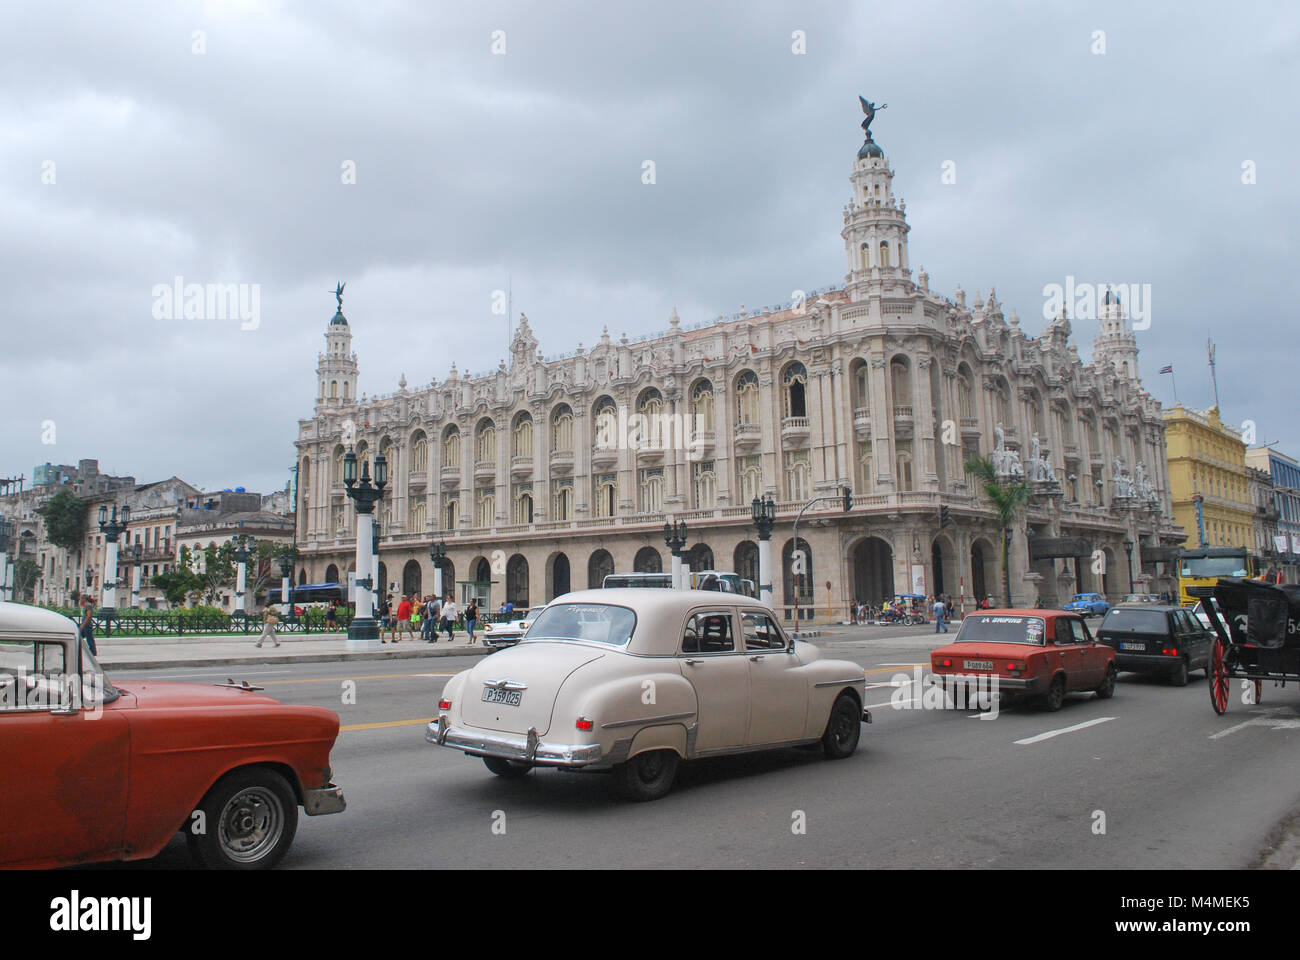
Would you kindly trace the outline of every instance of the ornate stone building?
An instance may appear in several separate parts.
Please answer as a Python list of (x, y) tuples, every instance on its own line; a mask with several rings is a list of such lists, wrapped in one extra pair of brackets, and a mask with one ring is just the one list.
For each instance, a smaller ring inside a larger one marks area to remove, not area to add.
[[(505, 598), (533, 606), (567, 590), (598, 586), (606, 573), (669, 568), (662, 527), (667, 516), (686, 521), (691, 569), (735, 570), (757, 582), (757, 548), (750, 501), (768, 493), (778, 501), (773, 547), (775, 606), (789, 618), (797, 589), (791, 562), (794, 517), (808, 499), (852, 486), (853, 510), (830, 503), (805, 514), (798, 533), (808, 549), (808, 576), (798, 582), (803, 607), (842, 617), (851, 598), (875, 601), (899, 593), (1001, 596), (999, 528), (963, 463), (972, 453), (991, 457), (1006, 477), (1028, 479), (1033, 495), (1011, 535), (1011, 589), (1015, 603), (1056, 602), (1081, 589), (1121, 595), (1131, 588), (1124, 542), (1133, 541), (1133, 571), (1144, 571), (1152, 589), (1173, 589), (1161, 562), (1185, 534), (1173, 525), (1160, 405), (1140, 386), (1136, 343), (1117, 298), (1106, 296), (1092, 364), (1082, 364), (1065, 313), (1030, 337), (993, 295), (946, 298), (931, 290), (924, 268), (913, 279), (905, 205), (893, 192), (894, 171), (869, 133), (852, 166), (843, 230), (848, 270), (843, 287), (686, 329), (673, 311), (667, 331), (635, 341), (603, 334), (592, 348), (545, 360), (524, 316), (519, 319), (508, 366), (474, 377), (452, 370), (446, 380), (381, 396), (360, 396), (351, 327), (339, 308), (326, 329), (313, 417), (299, 421), (297, 541), (304, 557), (299, 582), (345, 580), (354, 558), (355, 516), (342, 482), (344, 452), (352, 444), (363, 462), (383, 450), (392, 476), (380, 510), (382, 583), (403, 592), (432, 590), (431, 541), (445, 540), (450, 560), (443, 583), (487, 595), (492, 610)], [(954, 522), (940, 528), (942, 505)]]

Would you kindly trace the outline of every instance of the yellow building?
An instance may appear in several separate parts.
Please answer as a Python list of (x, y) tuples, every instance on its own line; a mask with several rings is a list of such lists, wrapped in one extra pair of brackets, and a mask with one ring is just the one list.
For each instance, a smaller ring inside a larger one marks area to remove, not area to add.
[(1194, 496), (1199, 494), (1202, 498), (1205, 546), (1243, 546), (1254, 553), (1255, 543), (1253, 528), (1254, 509), (1251, 500), (1248, 470), (1245, 460), (1246, 445), (1236, 430), (1222, 423), (1217, 407), (1201, 412), (1178, 406), (1162, 410), (1166, 428), (1166, 449), (1171, 496), (1176, 523), (1188, 531), (1186, 547), (1198, 547), (1198, 528)]

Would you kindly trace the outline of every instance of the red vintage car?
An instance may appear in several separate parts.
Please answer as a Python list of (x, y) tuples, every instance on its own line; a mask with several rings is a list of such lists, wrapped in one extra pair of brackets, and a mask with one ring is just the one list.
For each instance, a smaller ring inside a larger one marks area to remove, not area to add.
[(255, 869), (272, 867), (287, 853), (296, 831), (299, 805), (309, 815), (336, 813), (346, 808), (343, 795), (333, 780), (328, 757), (339, 730), (339, 715), (324, 708), (284, 705), (245, 685), (109, 681), (68, 618), (43, 609), (12, 603), (0, 604), (0, 867), (42, 868), (111, 860), (133, 860), (155, 856), (178, 831), (184, 832), (196, 859), (211, 868)]
[(953, 642), (932, 652), (930, 682), (951, 689), (982, 690), (994, 689), (1001, 697), (1008, 694), (1035, 697), (1049, 711), (1059, 710), (1068, 692), (1094, 692), (1101, 699), (1112, 697), (1116, 681), (1115, 650), (1095, 641), (1082, 617), (1066, 611), (1045, 609), (994, 609), (967, 614)]

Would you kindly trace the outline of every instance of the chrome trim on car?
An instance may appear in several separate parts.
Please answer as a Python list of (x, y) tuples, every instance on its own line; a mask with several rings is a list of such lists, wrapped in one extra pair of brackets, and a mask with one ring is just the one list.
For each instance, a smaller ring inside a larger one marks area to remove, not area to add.
[(1033, 677), (1023, 678), (1008, 678), (993, 674), (932, 674), (926, 677), (924, 682), (936, 685), (949, 686), (963, 685), (968, 687), (991, 686), (995, 683), (999, 690), (1003, 688), (1014, 691), (1033, 690), (1037, 685), (1037, 679)]
[(700, 751), (696, 756), (701, 758), (743, 753), (757, 752), (761, 750), (776, 749), (820, 743), (821, 737), (795, 739), (759, 744), (751, 744)]
[(483, 681), (484, 686), (501, 690), (521, 691), (527, 689), (527, 685), (523, 683), (506, 678), (492, 679)]
[(535, 728), (530, 728), (528, 737), (524, 738), (496, 732), (473, 731), (451, 725), (443, 715), (426, 727), (426, 741), (477, 756), (490, 756), (523, 761), (545, 766), (569, 766), (576, 767), (609, 762), (602, 754), (600, 744), (552, 744), (539, 739)]
[(814, 684), (814, 688), (822, 688), (860, 682), (865, 682), (865, 676), (839, 680), (818, 682)]
[(652, 724), (684, 719), (696, 716), (694, 711), (688, 712), (622, 721), (613, 721), (601, 724), (602, 729), (610, 729), (641, 724)]
[(337, 785), (330, 783), (326, 787), (303, 789), (303, 808), (305, 813), (310, 816), (326, 815), (342, 812), (346, 809), (346, 801), (341, 790)]
[(627, 759), (633, 739), (634, 738), (626, 738), (615, 741), (605, 759), (612, 764), (620, 763)]

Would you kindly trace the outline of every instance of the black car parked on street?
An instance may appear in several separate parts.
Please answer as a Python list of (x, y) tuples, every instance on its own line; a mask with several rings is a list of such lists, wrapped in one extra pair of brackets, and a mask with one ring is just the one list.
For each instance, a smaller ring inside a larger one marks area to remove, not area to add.
[(1167, 676), (1174, 685), (1186, 685), (1190, 670), (1201, 669), (1208, 673), (1214, 636), (1186, 607), (1145, 603), (1119, 604), (1108, 612), (1097, 630), (1097, 641), (1116, 650), (1117, 670)]

